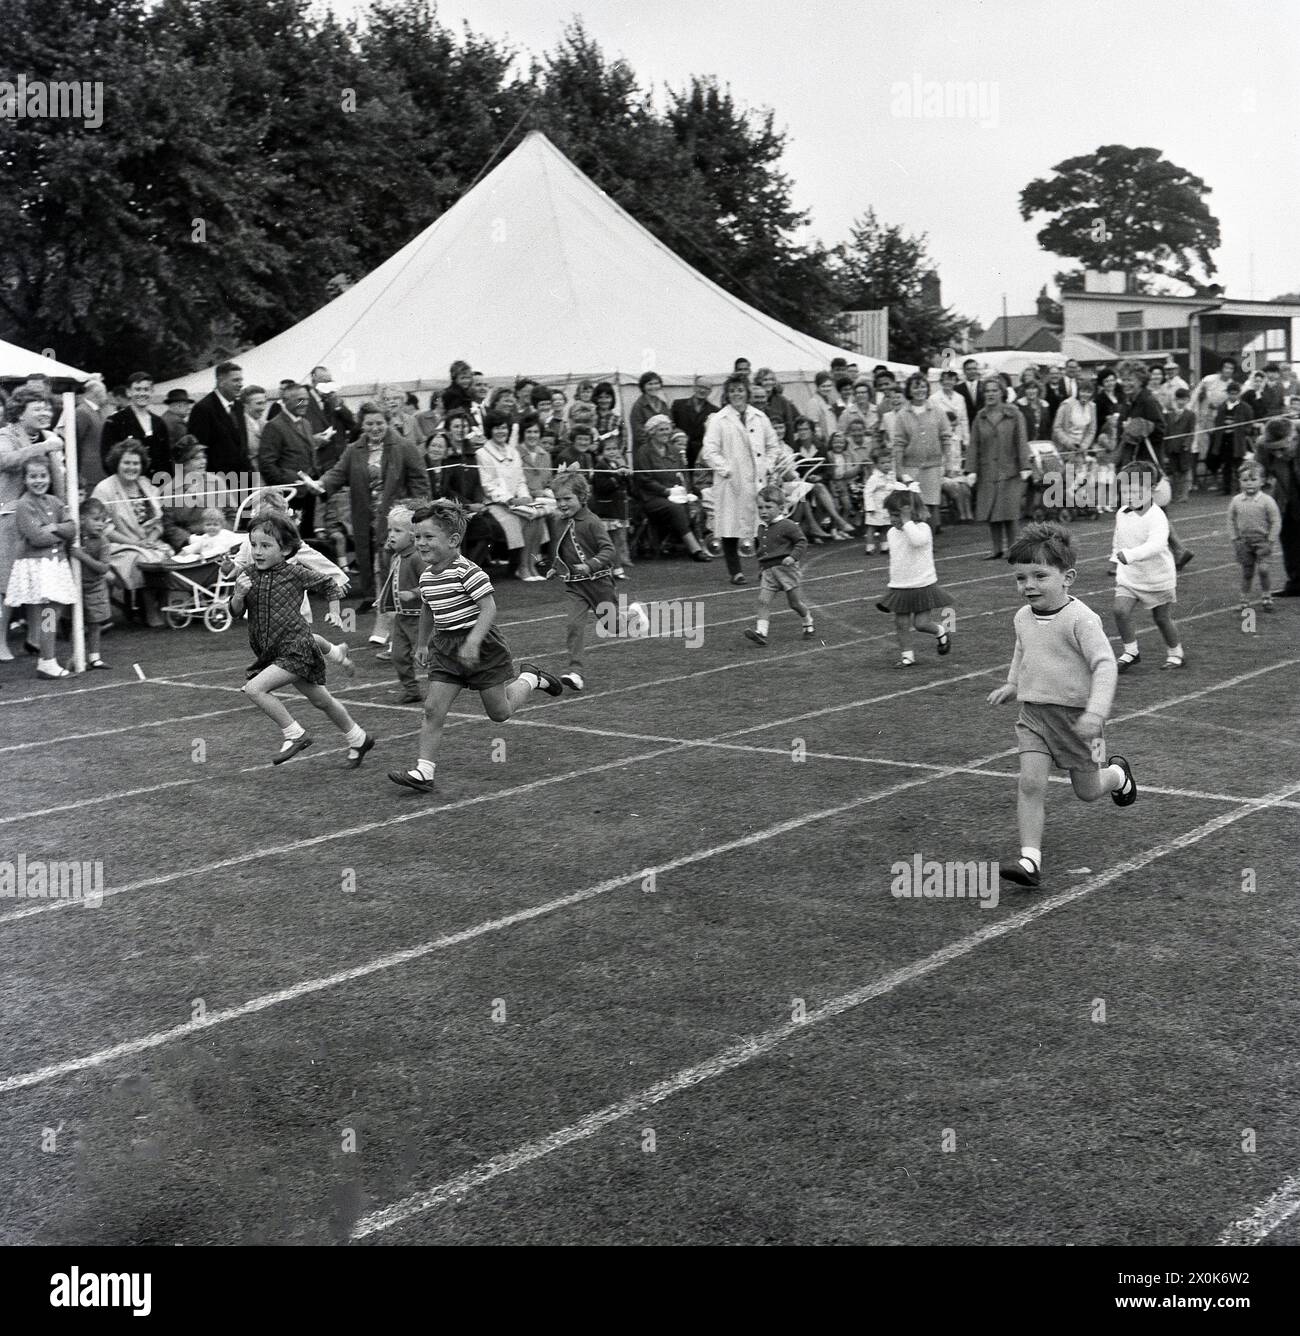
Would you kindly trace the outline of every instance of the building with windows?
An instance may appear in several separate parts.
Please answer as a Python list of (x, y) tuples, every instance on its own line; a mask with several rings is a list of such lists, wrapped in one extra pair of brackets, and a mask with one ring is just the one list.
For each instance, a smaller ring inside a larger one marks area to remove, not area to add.
[(1300, 356), (1300, 303), (1089, 291), (1062, 293), (1064, 337), (1080, 336), (1111, 350), (1117, 358), (1151, 362), (1173, 359), (1194, 379), (1215, 370), (1224, 356), (1262, 368), (1266, 363), (1295, 364)]

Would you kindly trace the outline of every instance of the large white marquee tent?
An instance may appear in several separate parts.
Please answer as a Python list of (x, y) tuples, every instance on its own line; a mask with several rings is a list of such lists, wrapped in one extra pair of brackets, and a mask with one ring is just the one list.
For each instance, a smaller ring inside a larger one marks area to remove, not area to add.
[[(688, 384), (696, 373), (720, 378), (740, 355), (777, 371), (790, 387), (805, 386), (837, 356), (866, 365), (867, 359), (803, 334), (756, 310), (701, 275), (631, 217), (577, 168), (541, 132), (533, 132), (457, 203), (400, 251), (333, 301), (278, 336), (237, 356), (246, 380), (276, 393), (281, 377), (305, 377), (314, 365), (326, 365), (349, 400), (366, 395), (385, 382), (417, 390), (446, 386), (450, 362), (463, 357), (493, 380), (528, 374), (551, 384), (606, 376), (627, 387), (645, 370), (656, 370), (669, 388)], [(158, 386), (160, 392), (179, 386), (198, 396), (213, 387), (209, 370)], [(890, 363), (899, 373), (914, 369)]]

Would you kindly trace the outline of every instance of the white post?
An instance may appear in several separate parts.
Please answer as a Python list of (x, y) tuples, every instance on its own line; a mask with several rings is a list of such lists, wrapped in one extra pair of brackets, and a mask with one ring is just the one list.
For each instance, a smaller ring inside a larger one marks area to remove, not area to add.
[[(70, 517), (75, 525), (75, 542), (79, 544), (81, 539), (80, 522), (78, 451), (75, 419), (76, 397), (70, 392), (63, 395), (62, 421), (64, 425), (66, 501)], [(70, 563), (76, 597), (72, 610), (72, 624), (73, 670), (78, 673), (86, 672), (84, 616), (81, 594), (82, 586), (82, 570), (80, 562), (73, 558)]]

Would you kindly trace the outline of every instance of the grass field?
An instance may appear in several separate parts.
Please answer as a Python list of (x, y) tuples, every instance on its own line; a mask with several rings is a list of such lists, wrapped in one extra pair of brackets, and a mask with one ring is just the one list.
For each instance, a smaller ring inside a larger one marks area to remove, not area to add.
[[(1296, 833), (1300, 826), (1300, 609), (1290, 600), (1244, 635), (1221, 503), (1201, 497), (1174, 515), (1197, 557), (1179, 585), (1187, 670), (1168, 674), (1148, 622), (1143, 665), (1121, 679), (1110, 740), (1133, 764), (1142, 795), (1134, 808), (1078, 804), (1064, 782), (1049, 797), (1045, 886), (999, 900), (898, 899), (889, 892), (894, 861), (998, 859), (1016, 852), (1014, 709), (983, 704), (1009, 662), (1016, 591), (1005, 564), (985, 563), (982, 527), (947, 531), (937, 544), (941, 579), (959, 600), (954, 653), (941, 661), (926, 640), (911, 673), (893, 672), (892, 620), (873, 610), (887, 568), (855, 543), (817, 549), (804, 568), (819, 635), (805, 644), (790, 613), (777, 615), (766, 650), (743, 640), (756, 592), (726, 586), (722, 564), (641, 563), (629, 588), (640, 598), (701, 600), (704, 640), (603, 641), (589, 654), (586, 694), (536, 701), (508, 725), (492, 724), (465, 694), (447, 733), (436, 798), (400, 791), (384, 774), (411, 762), (419, 710), (388, 703), (391, 678), (364, 648), (356, 681), (331, 683), (380, 744), (360, 771), (344, 770), (342, 740), (299, 699), (317, 746), (275, 770), (276, 731), (236, 694), (251, 656), (244, 633), (115, 631), (103, 648), (115, 671), (53, 685), (30, 678), (30, 660), (0, 670), (0, 858), (102, 860), (105, 903), (0, 899), (0, 982), (6, 1019), (0, 1065), (0, 1240), (10, 1243), (549, 1243), (1184, 1244), (1300, 1241)], [(560, 591), (498, 581), (502, 623), (517, 657), (564, 665)], [(1079, 591), (1109, 621), (1108, 522), (1078, 523)]]

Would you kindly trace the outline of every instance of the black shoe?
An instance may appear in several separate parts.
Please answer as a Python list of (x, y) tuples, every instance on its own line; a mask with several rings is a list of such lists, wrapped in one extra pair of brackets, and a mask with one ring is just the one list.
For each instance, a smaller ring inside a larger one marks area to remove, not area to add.
[(742, 573), (737, 573), (730, 578), (730, 583), (735, 586), (743, 585), (747, 583), (746, 576)]
[(24, 640), (24, 650), (28, 655), (40, 657), (41, 653), (40, 646), (33, 645), (30, 641)]
[(287, 747), (278, 752), (272, 761), (273, 765), (281, 765), (313, 744), (313, 737), (305, 733), (296, 739)]
[(1114, 803), (1118, 806), (1130, 806), (1137, 800), (1138, 790), (1128, 762), (1121, 756), (1116, 755), (1109, 758), (1107, 764), (1116, 764), (1122, 768), (1126, 777), (1126, 785), (1118, 790), (1113, 790), (1110, 795)]
[(1041, 880), (1041, 870), (1030, 865), (1026, 859), (1022, 858), (1011, 862), (1002, 862), (999, 866), (999, 874), (1000, 878), (1015, 884), (1027, 887), (1039, 887)]
[(945, 632), (938, 637), (937, 647), (939, 656), (945, 656), (950, 653), (952, 647), (949, 634)]
[(1177, 572), (1183, 570), (1194, 558), (1194, 553), (1189, 550), (1185, 550), (1177, 559), (1175, 563)]
[(431, 779), (426, 779), (417, 772), (407, 771), (388, 772), (389, 779), (396, 784), (406, 787), (420, 793), (431, 794), (436, 792), (435, 782)]
[(804, 626), (802, 629), (802, 639), (811, 639), (815, 637), (816, 632), (814, 626)]
[(692, 559), (698, 562), (711, 562), (714, 558), (708, 552), (703, 549), (698, 549), (690, 555), (692, 555)]
[(1137, 665), (1141, 662), (1140, 650), (1137, 654), (1131, 654), (1126, 651), (1117, 657), (1117, 671), (1121, 674), (1126, 673), (1130, 667)]
[(1000, 560), (1004, 558), (1004, 552), (998, 551), (985, 556), (984, 560), (989, 561), (996, 560)]
[(539, 689), (549, 696), (558, 697), (563, 695), (563, 687), (559, 679), (531, 663), (526, 662), (521, 664), (521, 672), (531, 672), (537, 675), (539, 682)]
[(767, 636), (752, 628), (746, 628), (743, 633), (746, 638), (752, 642), (761, 646), (767, 645), (768, 641)]
[(376, 744), (376, 739), (371, 735), (367, 734), (362, 743), (355, 749), (356, 756), (349, 755), (346, 762), (346, 768), (355, 769), (360, 767), (366, 755)]

